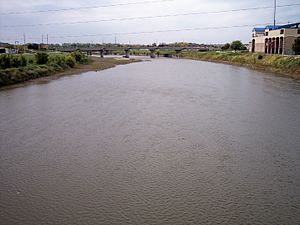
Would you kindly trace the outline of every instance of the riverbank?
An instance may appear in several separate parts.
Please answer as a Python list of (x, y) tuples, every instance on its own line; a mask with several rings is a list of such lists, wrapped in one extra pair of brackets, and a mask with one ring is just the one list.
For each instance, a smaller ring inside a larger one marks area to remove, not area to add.
[[(122, 59), (108, 58), (90, 57), (85, 63), (81, 64), (77, 64), (72, 68), (69, 67), (65, 68), (54, 68), (50, 66), (42, 65), (34, 68), (33, 71), (31, 67), (27, 68), (26, 67), (22, 68), (13, 68), (8, 70), (11, 74), (7, 75), (4, 70), (1, 71), (0, 76), (0, 90), (4, 89), (17, 87), (22, 86), (26, 84), (41, 83), (49, 81), (64, 76), (78, 74), (90, 71), (98, 71), (108, 69), (114, 67), (118, 65), (122, 65), (131, 63), (136, 62), (140, 62), (140, 60), (132, 59)], [(6, 80), (2, 78), (5, 76)], [(34, 76), (31, 75), (34, 73)]]
[(296, 79), (300, 80), (300, 57), (290, 56), (269, 55), (254, 53), (256, 54), (245, 53), (223, 52), (182, 52), (179, 56), (182, 58), (189, 59), (207, 61), (221, 63), (236, 65), (249, 67), (253, 69), (261, 70), (269, 72), (277, 73), (282, 75)]

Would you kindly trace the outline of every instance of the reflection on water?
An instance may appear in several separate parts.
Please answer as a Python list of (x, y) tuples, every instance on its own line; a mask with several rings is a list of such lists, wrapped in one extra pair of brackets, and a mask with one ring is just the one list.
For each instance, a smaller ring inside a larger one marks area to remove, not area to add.
[(0, 92), (0, 167), (0, 224), (285, 224), (300, 224), (300, 83), (292, 80), (233, 66), (185, 60), (160, 59), (151, 61), (121, 66), (108, 70), (67, 77), (40, 85), (34, 85)]

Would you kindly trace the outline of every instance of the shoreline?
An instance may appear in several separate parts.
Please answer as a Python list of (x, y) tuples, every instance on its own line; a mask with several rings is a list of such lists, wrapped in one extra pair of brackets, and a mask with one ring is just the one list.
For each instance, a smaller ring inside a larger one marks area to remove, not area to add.
[[(270, 65), (266, 65), (259, 63), (262, 61), (255, 59), (252, 64), (243, 59), (243, 57), (250, 57), (257, 56), (253, 54), (242, 54), (236, 53), (231, 55), (227, 60), (221, 59), (222, 54), (214, 53), (210, 52), (209, 54), (205, 53), (198, 53), (193, 55), (185, 54), (181, 54), (178, 59), (184, 59), (200, 61), (225, 64), (244, 67), (250, 69), (265, 72), (273, 73), (273, 75), (276, 75), (297, 80), (300, 80), (300, 58), (294, 57), (297, 60), (299, 60), (299, 66), (297, 65), (292, 68), (281, 68)], [(119, 65), (124, 65), (132, 63), (139, 62), (143, 61), (143, 60), (131, 58), (132, 59), (114, 58), (102, 58), (91, 56), (90, 58), (90, 62), (85, 64), (78, 64), (73, 68), (69, 68), (63, 71), (55, 72), (46, 76), (40, 77), (22, 82), (14, 84), (4, 86), (0, 87), (0, 91), (5, 90), (21, 87), (33, 84), (41, 84), (46, 83), (52, 80), (58, 79), (61, 77), (75, 75), (91, 71), (99, 71), (115, 67)], [(243, 60), (243, 62), (239, 62), (236, 57), (242, 57)], [(273, 56), (267, 55), (263, 55), (264, 58), (270, 58)], [(276, 57), (279, 58), (287, 58), (289, 57), (283, 56)]]
[(10, 85), (8, 85), (0, 87), (0, 91), (5, 90), (21, 87), (22, 87), (33, 84), (41, 84), (49, 82), (49, 81), (58, 79), (65, 76), (69, 76), (76, 75), (87, 72), (93, 71), (97, 72), (98, 71), (109, 69), (115, 67), (119, 65), (124, 65), (137, 62), (141, 62), (143, 60), (133, 59), (125, 59), (119, 58), (121, 59), (111, 58), (101, 58), (92, 56), (91, 58), (91, 62), (90, 62), (86, 64), (79, 64), (72, 68), (67, 69), (64, 71), (57, 72), (46, 76), (28, 80), (23, 82)]
[[(244, 67), (255, 70), (260, 71), (272, 73), (283, 77), (290, 78), (297, 80), (300, 80), (300, 58), (294, 57), (289, 57), (299, 60), (299, 66), (295, 66), (290, 68), (286, 68), (280, 67), (275, 64), (277, 66), (269, 65), (268, 65), (260, 63), (260, 60), (254, 59), (252, 63), (246, 62), (239, 62), (237, 58), (233, 58), (239, 56), (243, 57), (243, 55), (233, 55), (232, 59), (229, 56), (228, 60), (220, 59), (216, 58), (217, 54), (204, 55), (205, 54), (201, 53), (194, 56), (187, 56), (183, 54), (179, 57), (182, 59), (187, 59), (200, 61), (209, 62), (219, 63), (223, 64), (239, 66)], [(288, 59), (288, 56), (276, 56), (280, 59)], [(273, 56), (271, 55), (263, 55), (264, 58), (270, 58)], [(245, 54), (244, 56), (249, 57), (253, 56), (256, 57), (256, 55)], [(204, 57), (203, 58), (201, 54), (203, 54)]]

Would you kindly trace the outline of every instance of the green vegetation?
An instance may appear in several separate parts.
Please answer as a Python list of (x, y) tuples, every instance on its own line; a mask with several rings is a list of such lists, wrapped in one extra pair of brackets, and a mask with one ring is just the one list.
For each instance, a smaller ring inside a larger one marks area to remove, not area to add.
[(1, 55), (0, 60), (0, 69), (5, 69), (13, 67), (17, 68), (19, 67), (23, 67), (27, 65), (27, 61), (25, 57), (21, 55), (16, 56), (8, 55)]
[(37, 64), (46, 64), (48, 61), (48, 57), (49, 57), (48, 53), (44, 52), (37, 52), (35, 55), (35, 59)]
[(66, 57), (66, 63), (70, 68), (74, 68), (75, 64), (76, 64), (76, 60), (70, 55)]
[(237, 40), (235, 41), (234, 41), (230, 44), (231, 43), (227, 43), (221, 47), (222, 51), (232, 50), (237, 51), (242, 50), (246, 50), (246, 48), (241, 41)]
[(237, 40), (238, 41), (233, 41), (230, 46), (230, 49), (235, 51), (240, 50), (246, 50), (245, 46), (243, 44), (241, 41)]
[(296, 79), (300, 79), (300, 58), (293, 56), (268, 55), (255, 53), (255, 54), (239, 52), (203, 52), (205, 53), (197, 52), (191, 52), (185, 51), (180, 54), (180, 57), (185, 58), (198, 60), (218, 62), (227, 63), (231, 64), (244, 65), (254, 68), (288, 75)]
[(227, 42), (224, 46), (223, 45), (221, 49), (224, 51), (229, 50), (231, 45), (228, 43)]
[(0, 55), (0, 87), (3, 86), (14, 84), (37, 78), (51, 75), (55, 73), (64, 71), (70, 68), (74, 68), (79, 64), (83, 64), (88, 62), (88, 57), (82, 53), (78, 52), (74, 52), (70, 54), (51, 53), (41, 52), (37, 52), (36, 54), (12, 55)]

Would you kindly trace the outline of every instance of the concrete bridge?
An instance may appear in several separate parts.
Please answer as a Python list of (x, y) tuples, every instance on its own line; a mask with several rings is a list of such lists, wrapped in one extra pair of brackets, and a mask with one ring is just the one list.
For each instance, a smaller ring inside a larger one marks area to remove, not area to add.
[[(104, 55), (113, 54), (113, 52), (125, 52), (125, 58), (129, 58), (130, 51), (135, 50), (147, 50), (150, 52), (150, 56), (151, 58), (155, 58), (157, 53), (158, 55), (160, 50), (161, 51), (175, 51), (176, 55), (185, 50), (188, 51), (209, 51), (209, 49), (208, 48), (198, 47), (163, 47), (158, 46), (154, 47), (113, 47), (93, 48), (62, 48), (56, 49), (57, 51), (64, 52), (72, 52), (79, 51), (87, 54), (88, 55), (96, 54), (98, 53), (102, 59)], [(168, 56), (173, 54), (164, 54)]]

